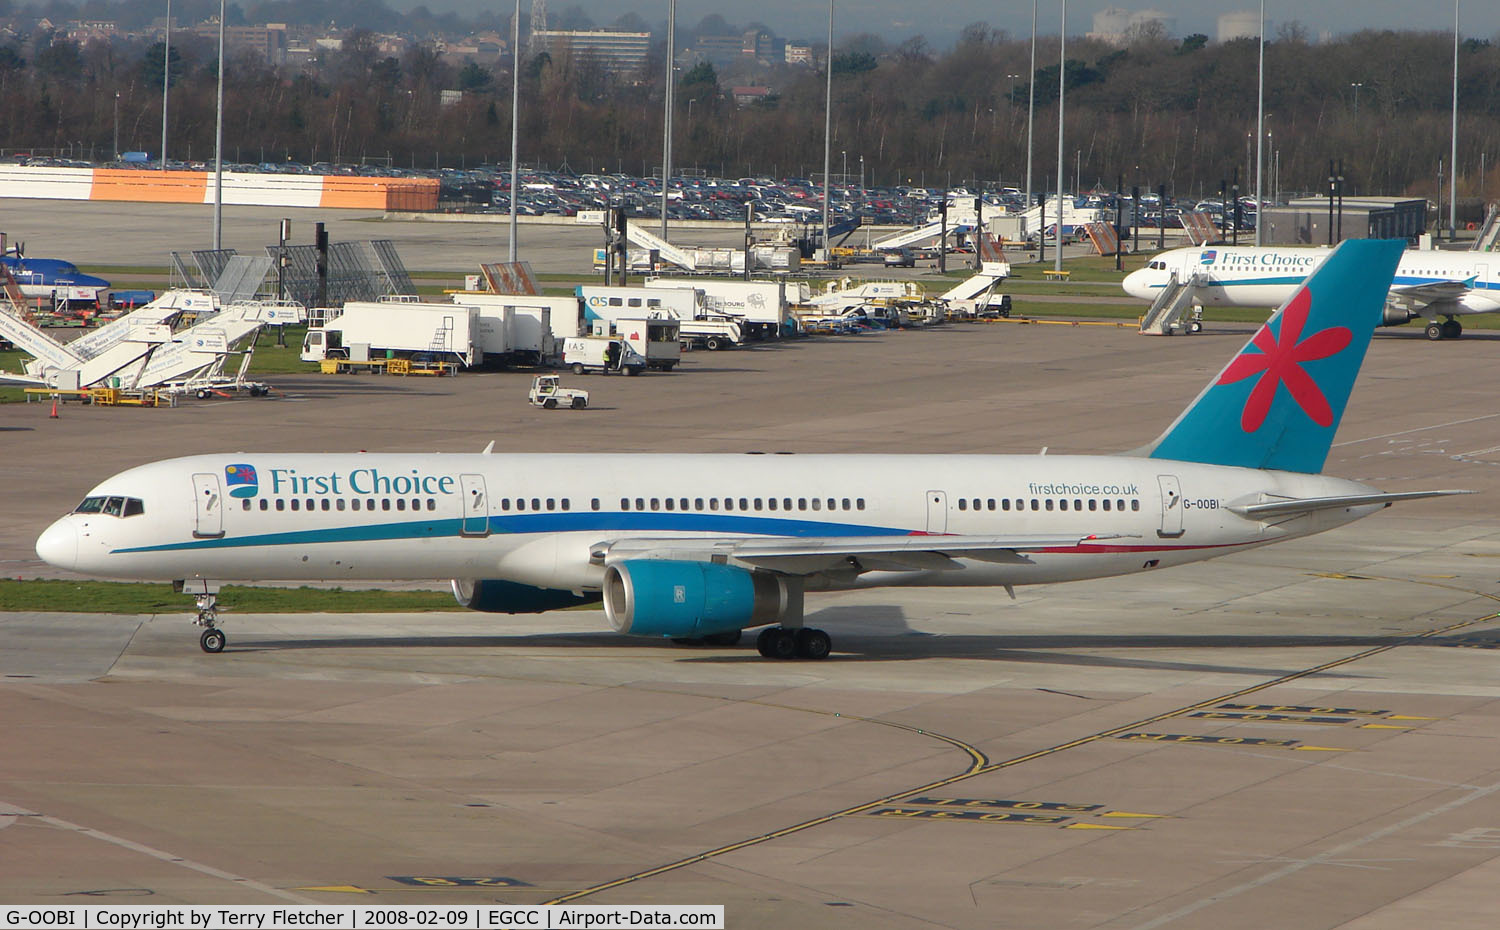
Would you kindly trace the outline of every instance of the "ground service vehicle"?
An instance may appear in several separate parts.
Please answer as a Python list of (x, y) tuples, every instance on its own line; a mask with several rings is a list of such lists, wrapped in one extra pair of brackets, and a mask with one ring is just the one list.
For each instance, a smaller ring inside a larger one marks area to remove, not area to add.
[(344, 359), (356, 362), (382, 358), (410, 358), (421, 355), (440, 362), (453, 362), (468, 368), (483, 364), (486, 355), (481, 340), (478, 308), (473, 306), (399, 302), (348, 302), (339, 315), (329, 318), (322, 327), (310, 328), (305, 336), (300, 359), (318, 363), (326, 359)]
[(615, 336), (581, 336), (565, 340), (563, 359), (563, 365), (579, 375), (595, 371), (608, 375), (612, 371), (622, 371), (629, 375), (637, 375), (646, 368), (646, 359), (634, 350), (625, 339)]
[(587, 407), (589, 395), (587, 391), (561, 387), (559, 376), (550, 374), (536, 376), (533, 380), (528, 398), (531, 405), (551, 409), (566, 407), (573, 409), (583, 409)]

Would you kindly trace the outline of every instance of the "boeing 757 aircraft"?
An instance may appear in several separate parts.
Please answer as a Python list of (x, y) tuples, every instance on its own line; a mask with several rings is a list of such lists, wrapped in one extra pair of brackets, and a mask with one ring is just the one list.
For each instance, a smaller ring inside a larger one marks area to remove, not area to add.
[[(1182, 284), (1193, 288), (1192, 302), (1201, 306), (1278, 307), (1295, 293), (1305, 278), (1333, 253), (1322, 247), (1240, 247), (1210, 246), (1168, 250), (1154, 256), (1145, 267), (1127, 276), (1122, 285), (1128, 295), (1152, 302), (1166, 289)], [(1394, 327), (1418, 318), (1427, 320), (1425, 332), (1428, 339), (1458, 338), (1463, 331), (1457, 316), (1500, 312), (1500, 257), (1486, 252), (1422, 250), (1405, 250), (1393, 276), (1380, 324)]]
[(217, 625), (216, 594), (226, 580), (450, 580), (457, 600), (475, 610), (524, 614), (601, 600), (612, 628), (629, 635), (733, 644), (745, 628), (762, 627), (757, 646), (765, 657), (824, 659), (833, 646), (827, 633), (803, 625), (803, 592), (889, 585), (1011, 587), (1153, 571), (1333, 529), (1400, 501), (1464, 491), (1383, 492), (1355, 481), (1319, 475), (1384, 303), (1402, 243), (1346, 242), (1258, 332), (1156, 441), (1124, 455), (846, 455), (281, 454), (237, 452), (176, 458), (130, 469), (103, 481), (37, 539), (36, 552), (52, 566), (105, 577), (177, 581), (197, 597), (202, 649), (218, 653), (226, 641)]

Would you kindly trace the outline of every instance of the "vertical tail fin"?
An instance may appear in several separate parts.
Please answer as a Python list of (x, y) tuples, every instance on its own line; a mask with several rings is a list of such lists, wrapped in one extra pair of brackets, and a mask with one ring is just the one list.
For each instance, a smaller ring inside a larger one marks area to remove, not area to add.
[(1402, 240), (1353, 240), (1343, 243), (1252, 338), (1154, 444), (1143, 450), (1148, 457), (1213, 464), (1316, 473), (1322, 469), (1374, 330), (1382, 318), (1383, 308), (1405, 244)]

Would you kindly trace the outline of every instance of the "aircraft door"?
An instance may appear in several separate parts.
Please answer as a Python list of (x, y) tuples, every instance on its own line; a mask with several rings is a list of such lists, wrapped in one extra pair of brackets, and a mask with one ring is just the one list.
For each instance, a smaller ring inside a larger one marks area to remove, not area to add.
[(193, 536), (199, 538), (215, 538), (224, 536), (222, 493), (218, 476), (211, 474), (193, 474), (196, 520)]
[(938, 490), (929, 490), (926, 494), (927, 520), (926, 533), (931, 534), (945, 534), (947, 530), (948, 509), (946, 492)]
[(1175, 538), (1183, 535), (1183, 505), (1179, 479), (1173, 475), (1159, 475), (1158, 479), (1161, 497), (1161, 525), (1157, 532), (1159, 537), (1168, 538)]
[(463, 510), (460, 533), (464, 536), (488, 536), (488, 514), (489, 510), (484, 477), (476, 474), (461, 474), (460, 479)]

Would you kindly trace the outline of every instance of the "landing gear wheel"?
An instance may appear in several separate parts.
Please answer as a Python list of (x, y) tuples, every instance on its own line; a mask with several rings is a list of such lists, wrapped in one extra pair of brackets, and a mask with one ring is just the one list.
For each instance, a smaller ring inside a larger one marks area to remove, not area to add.
[(204, 652), (212, 654), (222, 653), (227, 641), (225, 634), (217, 628), (211, 628), (204, 631), (200, 638), (200, 646)]
[(779, 627), (769, 627), (761, 632), (757, 639), (757, 649), (763, 657), (783, 660), (793, 658), (797, 652), (797, 648), (795, 631)]
[(543, 405), (545, 409), (556, 409), (558, 405), (556, 398), (546, 398)]
[(586, 370), (584, 365), (580, 363), (574, 363), (571, 367), (573, 374), (580, 376), (584, 375)]
[(1432, 322), (1425, 327), (1425, 334), (1428, 339), (1432, 341), (1437, 341), (1443, 339), (1445, 334), (1443, 324)]
[(1454, 319), (1450, 319), (1441, 324), (1443, 338), (1459, 338), (1462, 333), (1462, 326), (1460, 322)]
[(725, 647), (737, 645), (742, 639), (743, 630), (734, 630), (726, 632), (711, 634), (703, 638), (703, 642), (707, 645)]
[(817, 661), (826, 659), (831, 651), (831, 638), (823, 631), (818, 629), (804, 628), (796, 632), (794, 638), (796, 655), (800, 658), (804, 658)]
[(572, 409), (584, 409), (587, 405), (587, 401), (581, 397), (576, 397), (572, 399), (571, 404)]

